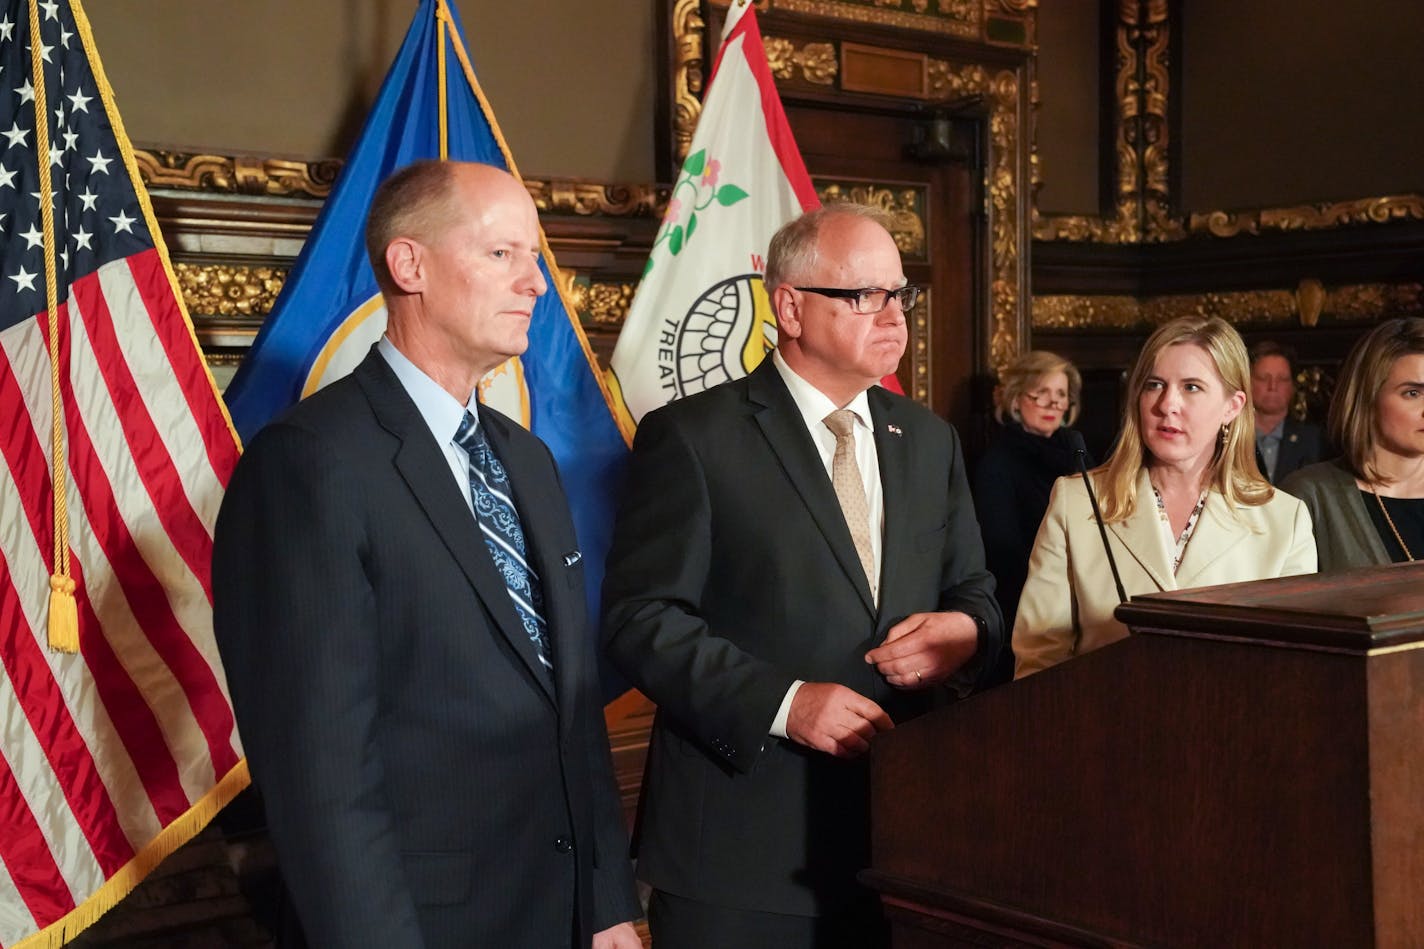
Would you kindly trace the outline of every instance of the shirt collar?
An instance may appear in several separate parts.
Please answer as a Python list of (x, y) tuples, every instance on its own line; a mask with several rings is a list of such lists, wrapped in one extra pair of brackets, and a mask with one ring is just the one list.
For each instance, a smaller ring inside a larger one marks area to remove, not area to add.
[(1283, 438), (1284, 430), (1284, 417), (1275, 427), (1259, 435), (1260, 439), (1274, 439), (1279, 441)]
[[(816, 431), (822, 427), (826, 417), (841, 407), (790, 368), (778, 350), (774, 350), (771, 358), (776, 369), (783, 379), (794, 402), (804, 418), (809, 429)], [(855, 414), (857, 428), (870, 429), (871, 422), (867, 392), (862, 390), (845, 407)]]
[(382, 336), (377, 345), (378, 350), (416, 406), (438, 444), (442, 446), (450, 443), (468, 411), (478, 420), (478, 394), (473, 392), (469, 403), (462, 405), (394, 346), (386, 336)]

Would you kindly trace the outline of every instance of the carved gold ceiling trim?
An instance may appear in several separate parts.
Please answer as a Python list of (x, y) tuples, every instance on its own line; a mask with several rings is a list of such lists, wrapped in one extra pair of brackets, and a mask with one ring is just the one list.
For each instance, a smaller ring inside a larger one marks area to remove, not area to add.
[[(982, 38), (986, 7), (991, 13), (1003, 4), (996, 0), (879, 0), (756, 0), (759, 13), (774, 10), (815, 16), (847, 22), (871, 24), (977, 39)], [(730, 6), (730, 0), (710, 0), (714, 5), (724, 9)]]
[(1424, 286), (1418, 283), (1349, 285), (1326, 289), (1316, 280), (1307, 279), (1295, 290), (1260, 290), (1169, 295), (1142, 298), (1127, 296), (1048, 295), (1035, 297), (1031, 308), (1034, 330), (1125, 329), (1150, 328), (1183, 316), (1216, 316), (1235, 324), (1294, 324), (1312, 326), (1319, 321), (1345, 323), (1377, 320), (1382, 313), (1397, 316), (1424, 316)]
[(1386, 223), (1404, 220), (1424, 220), (1424, 195), (1406, 194), (1281, 208), (1233, 212), (1219, 211), (1190, 215), (1186, 229), (1193, 235), (1207, 235), (1226, 238), (1242, 234), (1331, 229), (1343, 226)]
[[(135, 149), (135, 157), (145, 186), (155, 189), (324, 200), (330, 193), (343, 163), (336, 159), (307, 162), (245, 156), (185, 153), (176, 151)], [(525, 179), (525, 186), (541, 212), (583, 216), (634, 217), (660, 217), (667, 201), (668, 188), (656, 185), (589, 182), (577, 179)]]

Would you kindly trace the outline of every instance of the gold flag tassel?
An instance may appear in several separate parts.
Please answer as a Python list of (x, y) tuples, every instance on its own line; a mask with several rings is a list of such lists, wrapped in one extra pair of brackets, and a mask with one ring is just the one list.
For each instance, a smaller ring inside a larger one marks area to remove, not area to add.
[(49, 153), (48, 114), (38, 4), (29, 4), (30, 44), (34, 98), (39, 197), (44, 239), (43, 252), (48, 322), (47, 326), (51, 368), (52, 424), (52, 473), (54, 556), (50, 585), (47, 631), (49, 648), (57, 652), (76, 653), (80, 650), (75, 584), (70, 574), (66, 496), (67, 479), (59, 357), (60, 349), (57, 280), (54, 253), (55, 236), (51, 177), (47, 166)]

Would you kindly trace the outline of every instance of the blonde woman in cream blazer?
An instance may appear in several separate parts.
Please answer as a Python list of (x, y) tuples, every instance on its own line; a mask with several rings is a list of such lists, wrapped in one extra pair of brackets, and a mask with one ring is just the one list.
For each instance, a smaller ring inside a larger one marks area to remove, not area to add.
[[(1154, 507), (1140, 504), (1131, 518), (1107, 525), (1109, 541), (1128, 596), (1264, 578), (1315, 572), (1316, 552), (1310, 517), (1303, 502), (1278, 490), (1266, 504), (1230, 510), (1221, 494), (1211, 491), (1175, 576), (1171, 569), (1171, 553)], [(1017, 678), (1128, 637), (1128, 629), (1112, 617), (1119, 600), (1081, 475), (1058, 478), (1034, 547), (1013, 637)], [(1140, 474), (1138, 497), (1152, 499), (1152, 488), (1145, 468)]]
[[(1254, 460), (1254, 422), (1245, 392), (1250, 387), (1246, 350), (1237, 332), (1220, 319), (1192, 317), (1167, 323), (1150, 337), (1130, 378), (1121, 437), (1111, 459), (1091, 474), (1112, 549), (1127, 596), (1314, 572), (1316, 553), (1310, 517), (1304, 503), (1269, 486)], [(1017, 679), (1127, 637), (1128, 629), (1112, 617), (1120, 601), (1081, 474), (1058, 479), (1035, 542), (1013, 632)]]

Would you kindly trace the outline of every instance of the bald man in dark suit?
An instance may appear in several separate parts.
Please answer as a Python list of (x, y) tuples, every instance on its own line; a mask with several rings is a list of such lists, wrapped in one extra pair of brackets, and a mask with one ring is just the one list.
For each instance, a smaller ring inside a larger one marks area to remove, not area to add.
[(475, 399), (476, 384), (489, 370), (525, 349), (534, 300), (547, 289), (538, 264), (540, 241), (535, 207), (518, 180), (491, 166), (427, 161), (398, 172), (376, 192), (366, 239), (390, 315), (386, 335), (350, 376), (327, 387), (260, 432), (237, 467), (218, 521), (214, 568), (217, 634), (253, 775), (263, 794), (277, 856), (310, 944), (318, 947), (559, 946), (633, 949), (640, 944), (629, 920), (638, 915), (589, 638), (577, 539), (552, 457), (541, 441)]

